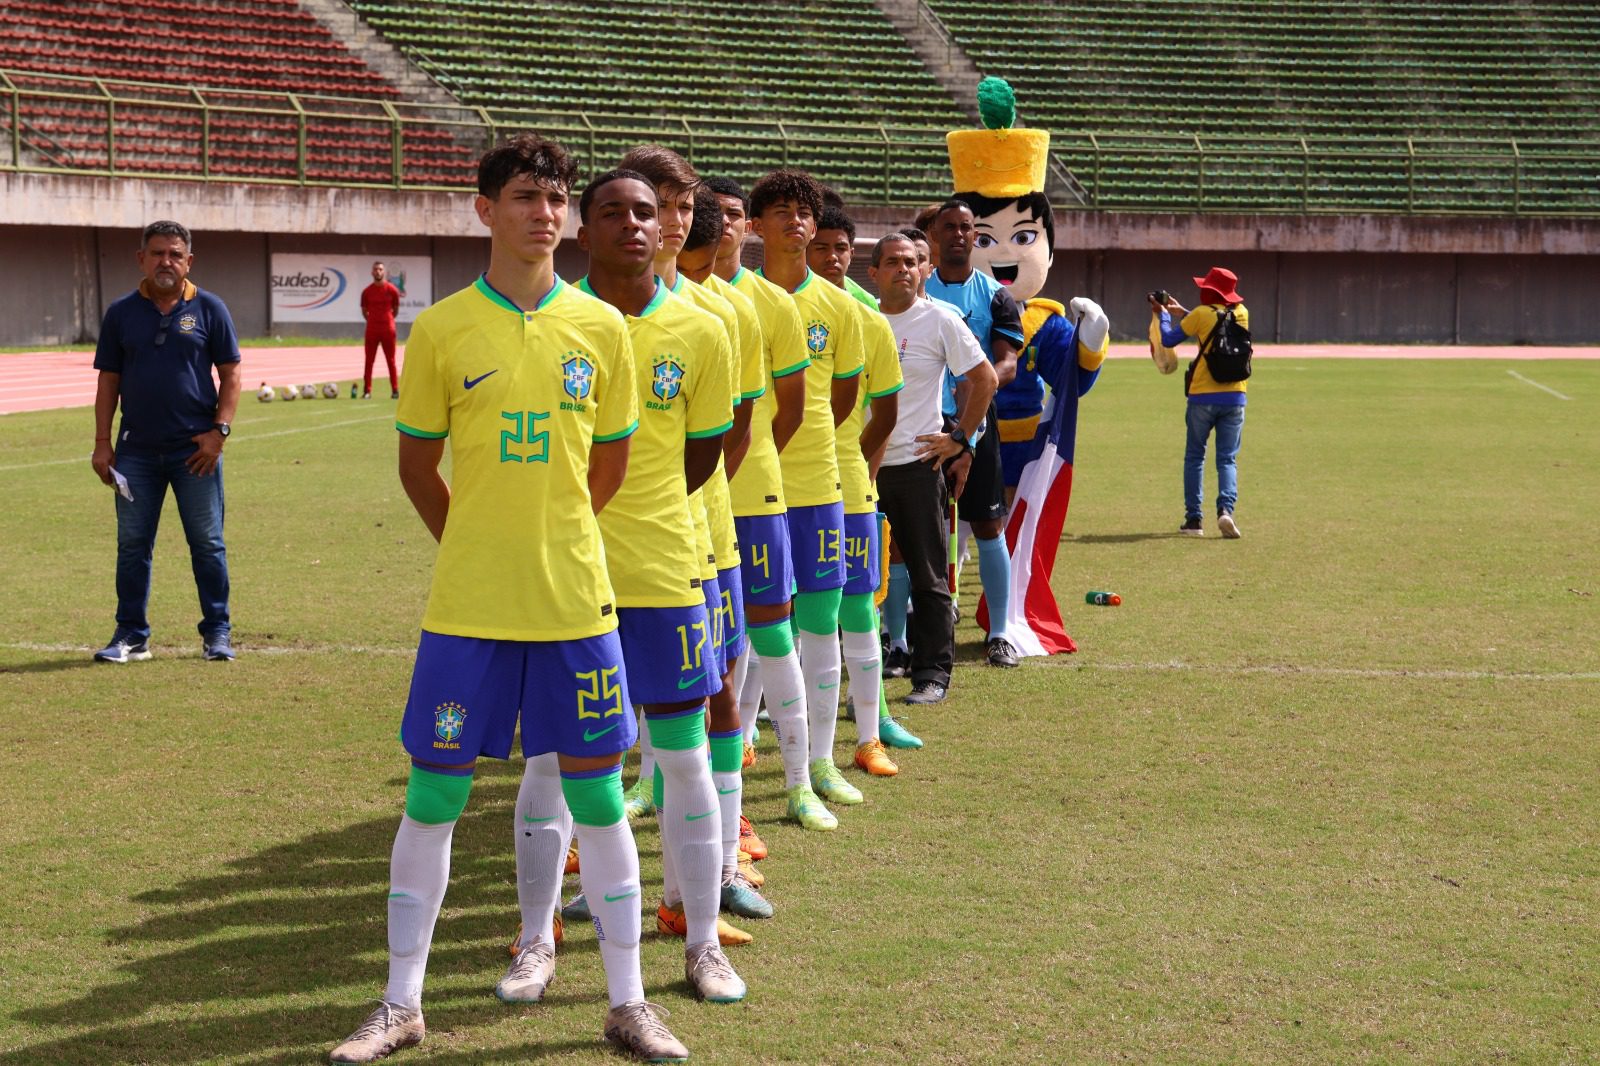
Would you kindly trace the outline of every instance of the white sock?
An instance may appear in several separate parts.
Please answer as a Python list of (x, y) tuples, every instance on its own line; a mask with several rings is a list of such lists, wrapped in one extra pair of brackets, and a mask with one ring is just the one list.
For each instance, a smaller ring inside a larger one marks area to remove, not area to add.
[(636, 846), (626, 818), (608, 827), (576, 825), (581, 855), (580, 879), (592, 915), (607, 981), (610, 1006), (644, 1000), (639, 951), (641, 912), (639, 867)]
[(956, 525), (956, 560), (958, 575), (960, 570), (970, 559), (970, 540), (973, 535), (971, 524), (959, 518)]
[(666, 797), (661, 813), (663, 854), (670, 852), (685, 912), (688, 947), (717, 942), (716, 922), (720, 901), (722, 861), (720, 808), (708, 762), (708, 750), (704, 745), (690, 750), (657, 750), (656, 758), (666, 784)]
[(879, 697), (882, 681), (881, 647), (876, 633), (854, 633), (846, 631), (842, 635), (843, 658), (848, 668), (858, 734), (858, 746), (878, 739), (878, 717)]
[(836, 634), (814, 634), (801, 629), (799, 636), (802, 670), (805, 682), (809, 739), (809, 758), (832, 760), (838, 712), (841, 659), (839, 640)]
[(731, 877), (737, 870), (738, 845), (740, 833), (740, 815), (742, 811), (742, 770), (726, 773), (713, 772), (713, 783), (716, 788), (721, 817), (721, 881)]
[(559, 899), (567, 847), (572, 831), (572, 820), (561, 789), (558, 759), (554, 752), (527, 759), (514, 813), (515, 850), (518, 899), (523, 923), (522, 946), (542, 943), (554, 950), (555, 946), (552, 934), (553, 914)]
[(638, 780), (646, 783), (646, 789), (650, 787), (649, 783), (653, 781), (656, 762), (654, 751), (648, 736), (643, 709), (639, 708), (637, 712), (637, 734), (641, 760)]
[(455, 821), (430, 826), (403, 815), (395, 840), (391, 858), (391, 890), (388, 900), (388, 939), (390, 958), (388, 983), (384, 1000), (413, 1009), (420, 1009), (421, 993), (431, 941), (449, 877), (451, 843)]
[(809, 786), (807, 709), (805, 696), (806, 688), (800, 662), (794, 651), (780, 658), (765, 658), (761, 660), (760, 678), (767, 695), (767, 709), (778, 737), (787, 789), (802, 784)]
[(741, 726), (745, 744), (750, 745), (757, 725), (757, 718), (763, 694), (762, 668), (760, 658), (752, 648), (739, 660), (744, 669), (736, 688)]

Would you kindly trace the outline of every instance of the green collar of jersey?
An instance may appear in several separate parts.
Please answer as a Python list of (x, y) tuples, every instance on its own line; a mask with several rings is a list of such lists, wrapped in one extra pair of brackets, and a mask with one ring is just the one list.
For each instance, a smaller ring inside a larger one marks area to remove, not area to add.
[(746, 273), (746, 269), (741, 264), (739, 268), (731, 279), (728, 279), (728, 284), (737, 285), (741, 277)]
[[(487, 282), (486, 274), (480, 274), (473, 286), (486, 298), (496, 305), (519, 315), (526, 313), (522, 309)], [(554, 284), (547, 294), (539, 301), (534, 311), (542, 310), (546, 306), (559, 294), (565, 284), (557, 274)]]
[[(805, 290), (812, 281), (815, 275), (808, 266), (804, 280), (796, 287), (791, 295), (797, 294)], [(763, 269), (758, 269), (757, 274), (764, 279), (767, 279)]]
[[(665, 299), (668, 291), (658, 275), (655, 279), (656, 285), (655, 293), (650, 301), (637, 317), (642, 318), (647, 316), (656, 311)], [(578, 281), (575, 285), (585, 294), (599, 298), (589, 285), (587, 275)], [(680, 274), (680, 283), (682, 278)]]

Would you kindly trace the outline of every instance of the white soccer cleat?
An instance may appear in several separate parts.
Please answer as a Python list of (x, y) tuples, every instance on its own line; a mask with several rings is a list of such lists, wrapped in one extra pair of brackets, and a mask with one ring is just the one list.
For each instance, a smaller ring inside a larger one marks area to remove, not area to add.
[(426, 1033), (421, 1009), (411, 1009), (386, 1001), (381, 1002), (354, 1033), (330, 1053), (330, 1061), (337, 1063), (367, 1063), (386, 1057), (394, 1051), (421, 1043)]
[(553, 978), (555, 961), (554, 952), (549, 946), (535, 943), (523, 948), (512, 961), (505, 976), (495, 988), (495, 994), (502, 1001), (508, 1003), (531, 1003), (540, 1001)]

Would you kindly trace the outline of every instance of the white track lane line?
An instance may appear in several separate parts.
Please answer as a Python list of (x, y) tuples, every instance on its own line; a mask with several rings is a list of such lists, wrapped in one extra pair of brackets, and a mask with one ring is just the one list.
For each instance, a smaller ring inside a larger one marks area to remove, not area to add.
[(1541, 390), (1561, 400), (1571, 400), (1572, 398), (1556, 390), (1531, 379), (1513, 370), (1507, 370), (1508, 375), (1526, 384)]

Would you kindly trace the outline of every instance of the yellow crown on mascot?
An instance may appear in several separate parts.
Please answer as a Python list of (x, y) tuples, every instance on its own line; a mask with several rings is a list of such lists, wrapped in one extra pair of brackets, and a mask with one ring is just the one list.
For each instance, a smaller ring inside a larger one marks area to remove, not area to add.
[(980, 114), (986, 128), (952, 131), (947, 134), (947, 144), (956, 192), (972, 192), (995, 198), (1016, 197), (1044, 191), (1050, 137), (1048, 131), (1014, 127), (1017, 120), (1014, 91), (1004, 79), (989, 77), (980, 82), (977, 91)]

